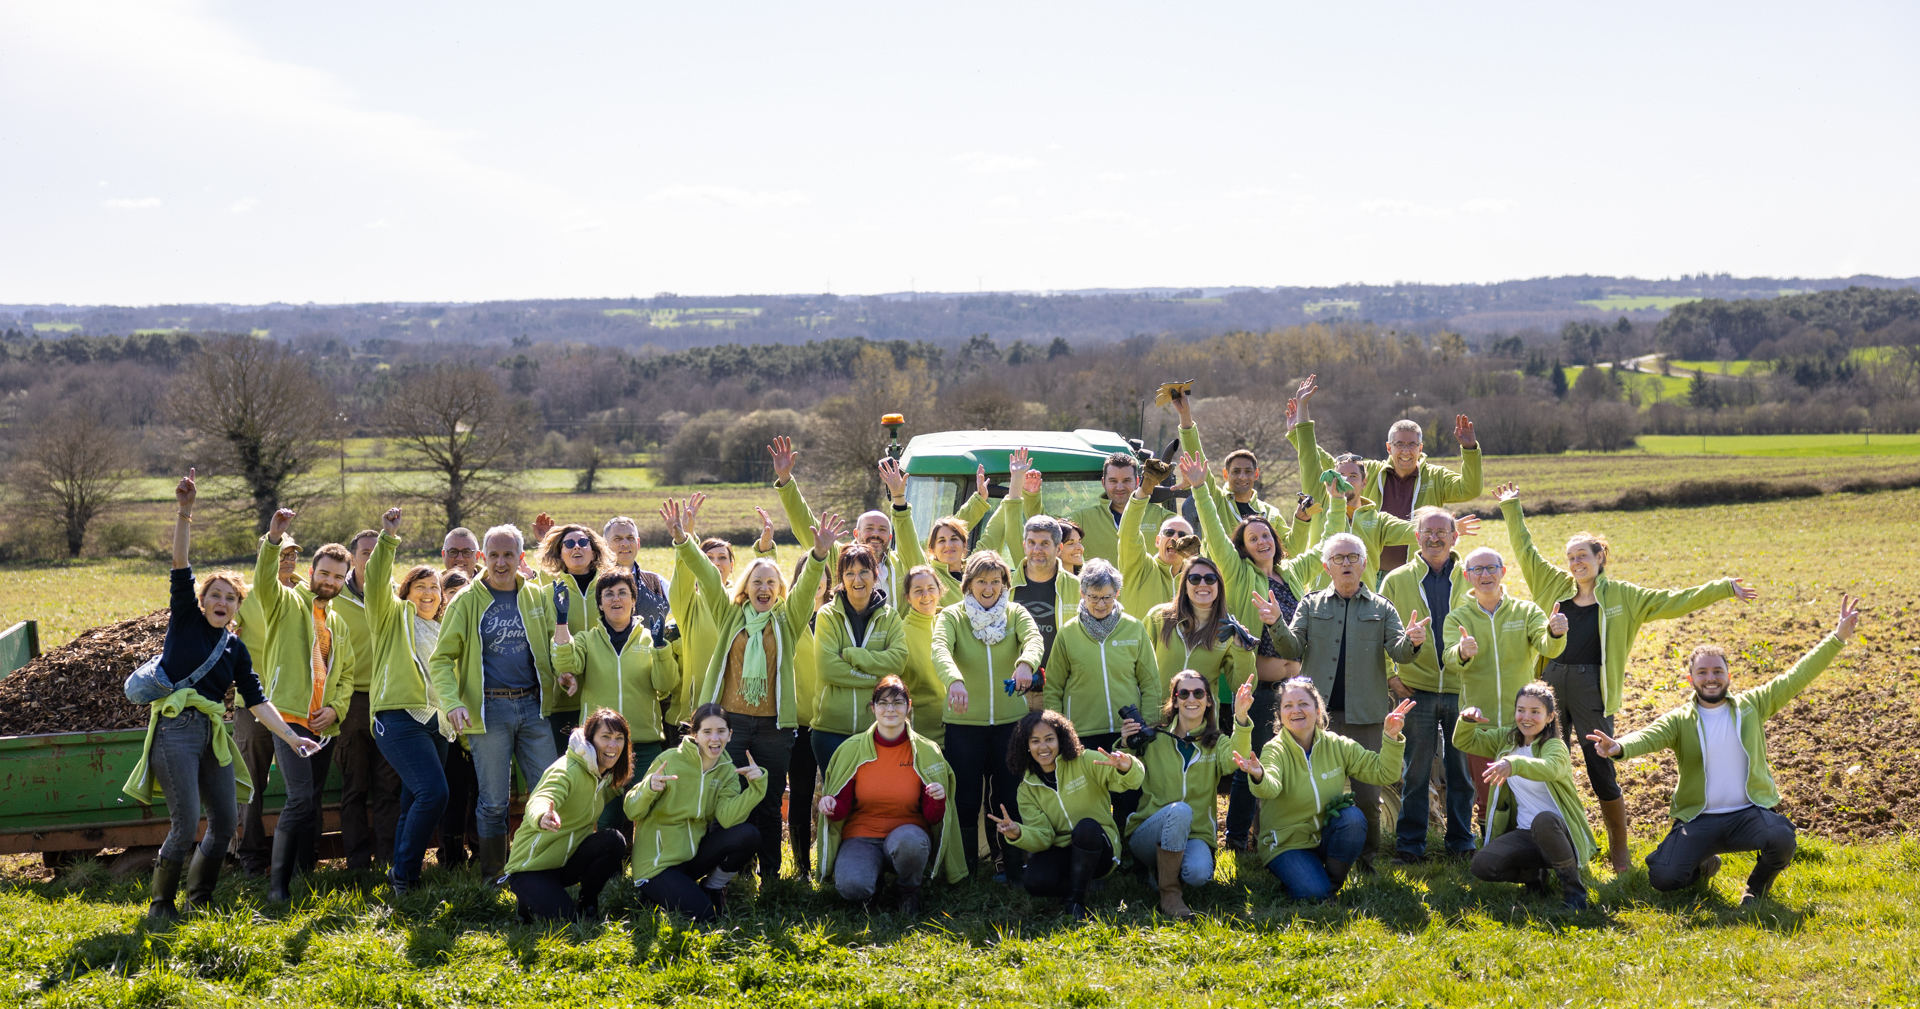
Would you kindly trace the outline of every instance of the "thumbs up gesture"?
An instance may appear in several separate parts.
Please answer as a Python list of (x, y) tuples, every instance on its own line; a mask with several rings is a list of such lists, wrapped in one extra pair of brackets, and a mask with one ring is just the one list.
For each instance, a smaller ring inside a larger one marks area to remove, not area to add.
[(1476, 639), (1462, 626), (1457, 646), (1460, 658), (1470, 660), (1478, 655), (1478, 645)]
[(1552, 609), (1547, 622), (1547, 629), (1549, 634), (1554, 637), (1564, 637), (1568, 629), (1568, 618), (1560, 610), (1560, 603), (1556, 602)]

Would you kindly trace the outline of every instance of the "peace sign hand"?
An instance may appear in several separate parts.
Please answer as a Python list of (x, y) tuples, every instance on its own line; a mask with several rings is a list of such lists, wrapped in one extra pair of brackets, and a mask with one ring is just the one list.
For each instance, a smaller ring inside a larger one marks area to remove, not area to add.
[(1835, 636), (1844, 641), (1852, 637), (1856, 630), (1860, 613), (1860, 597), (1850, 597), (1843, 593), (1839, 621), (1834, 632)]
[(749, 782), (757, 781), (765, 775), (765, 770), (757, 765), (751, 753), (748, 753), (748, 765), (744, 768), (736, 768), (736, 773), (743, 776)]
[(1123, 751), (1110, 753), (1102, 747), (1095, 751), (1100, 755), (1100, 759), (1093, 759), (1092, 764), (1112, 767), (1124, 774), (1132, 767), (1133, 757)]
[[(1407, 641), (1416, 647), (1424, 645), (1428, 637), (1428, 628), (1431, 619), (1430, 615), (1413, 620), (1405, 626), (1404, 635)], [(1416, 609), (1410, 613), (1419, 613)]]
[(1410, 698), (1402, 701), (1386, 716), (1383, 725), (1383, 735), (1397, 740), (1401, 738), (1401, 732), (1405, 723), (1406, 715), (1416, 706), (1416, 702)]
[(1603, 730), (1597, 729), (1587, 735), (1587, 740), (1593, 743), (1598, 754), (1607, 757), (1614, 757), (1623, 752), (1623, 748), (1619, 741)]
[(1568, 617), (1561, 612), (1560, 603), (1556, 602), (1553, 607), (1548, 617), (1547, 628), (1549, 635), (1556, 638), (1564, 637), (1568, 630)]
[(1017, 840), (1022, 832), (1022, 825), (1007, 813), (1005, 805), (1000, 804), (1000, 815), (996, 817), (990, 810), (986, 814), (987, 819), (992, 822), (998, 832), (1009, 840)]

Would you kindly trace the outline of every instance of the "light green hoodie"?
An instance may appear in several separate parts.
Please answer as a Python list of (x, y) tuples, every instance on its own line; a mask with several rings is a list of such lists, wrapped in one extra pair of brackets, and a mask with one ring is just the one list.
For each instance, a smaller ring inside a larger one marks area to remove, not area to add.
[[(721, 695), (731, 642), (745, 630), (748, 602), (734, 603), (727, 594), (717, 569), (691, 537), (676, 545), (677, 566), (698, 581), (698, 597), (718, 631), (706, 670), (702, 674), (695, 704), (717, 702)], [(778, 728), (796, 728), (799, 723), (798, 685), (792, 661), (812, 609), (811, 603), (823, 570), (822, 562), (810, 553), (796, 585), (789, 587), (785, 600), (775, 602), (776, 612), (766, 633), (775, 635), (780, 669), (768, 671), (774, 680)]]
[(864, 639), (853, 639), (845, 598), (836, 594), (815, 612), (813, 623), (815, 639), (814, 663), (819, 685), (813, 727), (826, 732), (849, 736), (865, 731), (874, 721), (869, 703), (874, 686), (885, 676), (902, 676), (907, 671), (908, 651), (906, 627), (896, 608), (881, 600), (869, 618)]
[[(1449, 503), (1474, 500), (1482, 494), (1481, 453), (1477, 445), (1462, 450), (1461, 469), (1458, 474), (1432, 462), (1423, 454), (1418, 465), (1418, 475), (1412, 506), (1414, 510), (1427, 506), (1442, 506)], [(1319, 474), (1335, 466), (1332, 455), (1319, 448), (1314, 433), (1313, 420), (1296, 425), (1294, 435), (1297, 450), (1303, 443), (1311, 448), (1312, 454), (1300, 452), (1299, 459), (1315, 459), (1310, 475), (1316, 482)], [(1364, 497), (1380, 500), (1383, 474), (1391, 468), (1390, 461), (1383, 459), (1364, 459), (1361, 463), (1366, 480), (1360, 489)], [(1303, 462), (1300, 468), (1303, 478), (1309, 476), (1309, 467)]]
[[(909, 726), (915, 771), (923, 785), (939, 784), (947, 794), (942, 822), (928, 830), (934, 847), (928, 862), (932, 869), (927, 876), (942, 875), (948, 882), (957, 883), (967, 878), (965, 856), (958, 838), (953, 772), (938, 745)], [(838, 796), (862, 765), (877, 759), (876, 726), (870, 726), (851, 735), (834, 753), (824, 774), (826, 786), (819, 794), (823, 796)], [(817, 855), (815, 863), (819, 868), (819, 882), (830, 883), (846, 819), (834, 820), (821, 815), (815, 810)]]
[[(1570, 750), (1549, 726), (1523, 754), (1513, 740), (1513, 729), (1456, 720), (1452, 742), (1458, 750), (1496, 762), (1504, 758), (1509, 761), (1514, 776), (1546, 784), (1577, 851), (1577, 862), (1584, 863), (1594, 857), (1597, 845), (1580, 798), (1574, 788)], [(1519, 805), (1510, 786), (1503, 784), (1489, 797), (1490, 807), (1483, 844), (1513, 829)]]
[[(284, 718), (306, 722), (312, 701), (313, 609), (316, 597), (302, 584), (290, 587), (278, 582), (278, 545), (268, 543), (263, 535), (256, 564), (254, 587), (248, 598), (257, 597), (265, 633), (264, 663), (256, 657), (255, 668), (269, 699)], [(337, 735), (346, 716), (354, 689), (351, 673), (356, 642), (340, 612), (328, 604), (325, 621), (331, 636), (332, 648), (322, 690), (322, 705), (332, 707), (337, 718), (324, 730), (313, 730), (322, 738)]]
[(1422, 647), (1409, 663), (1396, 664), (1396, 674), (1409, 689), (1440, 693), (1459, 693), (1462, 684), (1459, 676), (1442, 676), (1441, 649), (1431, 646), (1433, 633), (1445, 631), (1445, 622), (1451, 610), (1472, 601), (1471, 590), (1464, 578), (1464, 564), (1458, 551), (1453, 551), (1450, 577), (1450, 610), (1432, 615), (1421, 585), (1432, 569), (1417, 550), (1411, 552), (1407, 563), (1387, 574), (1382, 580), (1379, 592), (1399, 614), (1404, 624), (1412, 621), (1414, 612), (1435, 621), (1429, 624), (1429, 647)]
[[(723, 749), (713, 769), (703, 771), (697, 738), (688, 734), (677, 748), (663, 752), (624, 798), (624, 813), (634, 823), (631, 874), (635, 882), (645, 882), (663, 871), (691, 860), (711, 822), (726, 830), (743, 822), (766, 794), (768, 776), (764, 773), (743, 787), (743, 778)], [(677, 776), (677, 780), (667, 781), (664, 791), (655, 792), (647, 781), (655, 773)]]
[[(1203, 555), (1215, 564), (1222, 576), (1222, 597), (1229, 612), (1255, 637), (1262, 635), (1262, 623), (1258, 607), (1252, 602), (1255, 592), (1264, 597), (1271, 591), (1268, 577), (1253, 562), (1238, 553), (1221, 513), (1220, 495), (1198, 493), (1194, 499), (1201, 524)], [(1296, 602), (1306, 599), (1313, 573), (1323, 570), (1318, 554), (1309, 552), (1287, 557), (1284, 542), (1275, 561), (1275, 571), (1294, 594)], [(1216, 688), (1216, 695), (1222, 699), (1231, 698), (1240, 685), (1256, 675), (1256, 652), (1232, 648), (1233, 674)]]
[(990, 648), (975, 635), (963, 601), (944, 608), (934, 622), (932, 653), (934, 666), (942, 683), (942, 698), (953, 683), (963, 683), (968, 693), (968, 709), (963, 713), (947, 708), (942, 712), (945, 725), (996, 725), (1017, 721), (1029, 711), (1024, 695), (1007, 696), (1003, 681), (1013, 677), (1016, 663), (1024, 662), (1037, 672), (1042, 664), (1044, 641), (1033, 619), (1024, 607), (1008, 598), (1007, 635)]
[[(1563, 653), (1566, 638), (1552, 636), (1547, 629), (1548, 616), (1536, 605), (1506, 592), (1493, 615), (1486, 612), (1472, 595), (1445, 617), (1444, 633), (1447, 644), (1443, 668), (1448, 679), (1458, 678), (1460, 708), (1475, 707), (1498, 729), (1512, 728), (1514, 699), (1520, 687), (1536, 679), (1536, 656), (1551, 658)], [(1479, 653), (1471, 659), (1462, 658), (1459, 647), (1462, 630), (1475, 637)]]
[(364, 572), (369, 589), (365, 600), (366, 640), (372, 652), (373, 677), (370, 690), (370, 714), (388, 710), (431, 709), (441, 711), (426, 665), (420, 661), (414, 649), (414, 606), (396, 596), (392, 577), (399, 538), (383, 531)]
[[(1175, 603), (1169, 602), (1150, 610), (1143, 623), (1154, 649), (1157, 669), (1157, 683), (1164, 689), (1173, 677), (1184, 670), (1192, 670), (1211, 683), (1216, 699), (1231, 699), (1238, 688), (1241, 674), (1235, 663), (1239, 653), (1251, 654), (1230, 641), (1224, 644), (1212, 640), (1189, 648), (1176, 622), (1169, 634), (1165, 632), (1167, 625), (1177, 619)], [(1249, 631), (1258, 634), (1257, 626)]]
[[(698, 703), (694, 698), (717, 643), (718, 628), (714, 626), (711, 612), (698, 596), (699, 585), (683, 563), (676, 563), (677, 570), (668, 585), (670, 614), (681, 632), (677, 646), (682, 674), (668, 710), (668, 720), (676, 724), (687, 722)], [(754, 557), (775, 557), (775, 551), (759, 552), (756, 545)]]
[(1182, 758), (1175, 736), (1163, 727), (1139, 757), (1146, 766), (1139, 809), (1129, 817), (1125, 830), (1129, 836), (1153, 815), (1172, 802), (1185, 802), (1193, 811), (1190, 839), (1202, 840), (1212, 849), (1217, 848), (1217, 811), (1216, 796), (1220, 780), (1237, 772), (1232, 753), (1252, 757), (1251, 725), (1236, 725), (1231, 733), (1221, 733), (1212, 747), (1202, 747), (1195, 741), (1195, 751), (1190, 761)]
[[(492, 591), (480, 580), (459, 594), (443, 616), (441, 635), (428, 664), (436, 692), (448, 711), (464, 706), (470, 722), (466, 735), (485, 734), (483, 650), (480, 623), (492, 600)], [(551, 659), (551, 641), (556, 620), (550, 590), (532, 581), (516, 576), (516, 605), (524, 625), (530, 656), (536, 670), (543, 717), (552, 713), (553, 694), (562, 693), (557, 686)]]
[(589, 631), (574, 634), (569, 644), (552, 644), (552, 663), (556, 673), (576, 675), (578, 682), (576, 697), (580, 711), (588, 715), (602, 706), (619, 712), (628, 722), (631, 743), (654, 743), (664, 739), (660, 701), (670, 696), (682, 677), (671, 647), (654, 648), (649, 630), (636, 619), (624, 647), (616, 652), (608, 626), (597, 620)]
[(1284, 728), (1261, 750), (1262, 779), (1250, 783), (1250, 792), (1261, 801), (1258, 822), (1259, 861), (1264, 865), (1284, 851), (1318, 848), (1327, 810), (1349, 790), (1348, 777), (1370, 784), (1389, 785), (1401, 779), (1404, 739), (1383, 738), (1382, 750), (1376, 754), (1354, 740), (1323, 729), (1315, 729), (1311, 757)]
[[(1687, 589), (1659, 591), (1608, 578), (1603, 571), (1595, 583), (1602, 657), (1602, 692), (1607, 716), (1615, 714), (1623, 704), (1626, 667), (1638, 630), (1646, 621), (1679, 617), (1736, 595), (1731, 577)], [(1544, 608), (1574, 598), (1577, 586), (1571, 574), (1550, 564), (1537, 550), (1527, 529), (1519, 500), (1509, 500), (1501, 504), (1513, 550), (1534, 601)]]
[(912, 722), (915, 732), (932, 740), (938, 745), (944, 746), (944, 717), (946, 684), (935, 666), (932, 647), (934, 626), (939, 614), (924, 615), (908, 606), (901, 611), (908, 649), (908, 663), (903, 678), (908, 687), (913, 706)]
[[(1143, 529), (1143, 522), (1148, 512), (1148, 502), (1136, 496), (1130, 498), (1122, 516), (1118, 550), (1120, 556), (1117, 566), (1122, 575), (1121, 605), (1128, 614), (1142, 618), (1153, 608), (1174, 599), (1174, 568), (1160, 560), (1154, 546), (1159, 529)], [(1160, 521), (1164, 522), (1168, 516), (1161, 514)]]
[(1064, 714), (1082, 736), (1119, 732), (1118, 708), (1137, 704), (1149, 720), (1158, 716), (1164, 690), (1153, 646), (1142, 622), (1121, 612), (1112, 630), (1103, 641), (1094, 642), (1077, 614), (1057, 632), (1043, 689), (1044, 707)]
[[(1846, 644), (1841, 638), (1829, 634), (1788, 671), (1754, 689), (1729, 695), (1736, 730), (1748, 757), (1748, 800), (1761, 807), (1774, 808), (1780, 799), (1767, 758), (1763, 723), (1780, 710), (1823, 671)], [(1696, 702), (1690, 700), (1645, 727), (1618, 739), (1623, 751), (1614, 759), (1623, 761), (1669, 748), (1677, 754), (1678, 780), (1671, 802), (1671, 816), (1681, 822), (1689, 822), (1705, 808), (1704, 744)]]
[[(565, 752), (545, 769), (527, 800), (520, 824), (513, 836), (505, 870), (508, 874), (561, 868), (585, 839), (594, 834), (603, 807), (615, 794), (610, 774), (599, 773), (597, 755), (579, 727), (572, 731)], [(538, 821), (550, 810), (558, 812), (562, 824), (558, 830), (542, 830)]]
[(1113, 863), (1117, 866), (1122, 848), (1118, 830), (1113, 819), (1111, 793), (1121, 793), (1140, 788), (1145, 779), (1145, 763), (1138, 758), (1131, 759), (1127, 771), (1121, 772), (1108, 765), (1095, 762), (1099, 759), (1093, 751), (1084, 751), (1076, 758), (1055, 760), (1056, 787), (1048, 787), (1031, 768), (1025, 773), (1017, 791), (1022, 831), (1011, 843), (1027, 851), (1034, 852), (1071, 845), (1073, 829), (1080, 820), (1091, 818), (1103, 828), (1114, 853)]

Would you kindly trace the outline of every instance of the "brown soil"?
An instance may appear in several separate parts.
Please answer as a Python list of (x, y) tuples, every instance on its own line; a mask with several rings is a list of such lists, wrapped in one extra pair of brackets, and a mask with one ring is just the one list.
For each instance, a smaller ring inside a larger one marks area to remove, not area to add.
[(127, 702), (123, 688), (126, 677), (140, 664), (161, 651), (169, 615), (164, 608), (148, 615), (90, 630), (68, 644), (40, 656), (26, 666), (0, 680), (0, 735), (22, 735), (145, 727), (150, 709)]

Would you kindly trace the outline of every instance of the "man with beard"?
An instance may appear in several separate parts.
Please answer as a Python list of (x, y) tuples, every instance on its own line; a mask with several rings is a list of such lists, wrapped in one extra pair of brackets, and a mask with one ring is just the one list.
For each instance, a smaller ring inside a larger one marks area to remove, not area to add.
[(1775, 878), (1789, 863), (1796, 848), (1795, 827), (1774, 809), (1780, 798), (1767, 761), (1764, 725), (1827, 667), (1856, 630), (1860, 600), (1842, 594), (1836, 629), (1785, 673), (1752, 690), (1729, 694), (1730, 667), (1726, 652), (1717, 645), (1701, 645), (1694, 650), (1687, 666), (1695, 697), (1644, 728), (1616, 740), (1601, 729), (1587, 735), (1600, 754), (1620, 761), (1667, 749), (1675, 751), (1678, 777), (1670, 808), (1674, 823), (1668, 835), (1647, 859), (1650, 886), (1663, 893), (1706, 881), (1719, 871), (1723, 853), (1759, 852), (1740, 902), (1743, 907), (1766, 897)]

